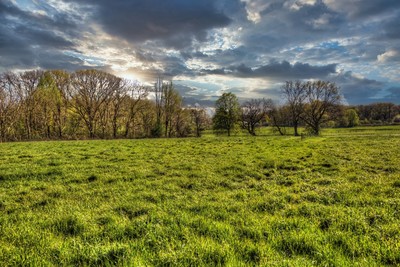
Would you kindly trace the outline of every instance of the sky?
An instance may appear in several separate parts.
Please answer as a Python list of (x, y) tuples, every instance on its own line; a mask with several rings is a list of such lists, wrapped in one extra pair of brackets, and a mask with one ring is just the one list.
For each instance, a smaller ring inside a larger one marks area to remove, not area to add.
[(284, 82), (290, 80), (324, 80), (334, 82), (340, 87), (344, 104), (354, 105), (376, 102), (391, 102), (400, 104), (400, 0), (112, 0), (0, 0), (0, 72), (39, 69), (62, 69), (70, 71), (93, 68), (109, 72), (121, 77), (137, 80), (146, 84), (153, 84), (158, 77), (173, 81), (175, 87), (181, 94), (187, 104), (213, 105), (216, 99), (224, 92), (233, 92), (243, 101), (253, 98), (271, 98), (279, 102), (282, 97), (280, 89)]

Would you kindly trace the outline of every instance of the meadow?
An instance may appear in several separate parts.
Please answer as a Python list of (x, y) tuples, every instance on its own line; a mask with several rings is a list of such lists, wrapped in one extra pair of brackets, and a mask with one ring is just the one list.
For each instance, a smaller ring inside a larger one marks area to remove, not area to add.
[(62, 141), (0, 143), (0, 266), (7, 266), (395, 266), (400, 264), (400, 126), (325, 130), (320, 137), (277, 136), (268, 132), (256, 137), (239, 134), (231, 137), (208, 135), (201, 138), (169, 139)]

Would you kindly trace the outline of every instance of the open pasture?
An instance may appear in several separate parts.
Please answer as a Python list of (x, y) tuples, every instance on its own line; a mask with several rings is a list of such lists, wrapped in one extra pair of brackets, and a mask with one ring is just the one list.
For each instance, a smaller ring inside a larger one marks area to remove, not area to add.
[(298, 137), (265, 135), (256, 137), (244, 136), (173, 139), (65, 141), (6, 143), (0, 144), (0, 266), (52, 266), (56, 265), (77, 266), (336, 266), (395, 266), (400, 264), (400, 127), (374, 128), (334, 129), (326, 130), (321, 137)]

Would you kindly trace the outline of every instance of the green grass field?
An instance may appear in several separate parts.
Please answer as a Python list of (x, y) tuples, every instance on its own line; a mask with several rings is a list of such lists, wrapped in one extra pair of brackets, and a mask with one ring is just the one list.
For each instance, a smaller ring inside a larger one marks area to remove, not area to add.
[(111, 140), (6, 143), (0, 144), (0, 266), (261, 266), (395, 266), (400, 264), (400, 126), (373, 128), (337, 129), (324, 130), (322, 137), (282, 137), (269, 134), (255, 137), (243, 135), (228, 137), (216, 137), (209, 135), (202, 138), (127, 140)]

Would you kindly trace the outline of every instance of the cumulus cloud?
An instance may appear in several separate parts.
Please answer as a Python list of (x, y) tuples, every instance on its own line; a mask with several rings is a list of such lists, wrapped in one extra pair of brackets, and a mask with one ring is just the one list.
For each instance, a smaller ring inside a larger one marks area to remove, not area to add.
[(391, 61), (399, 61), (400, 59), (400, 53), (396, 50), (389, 50), (377, 56), (377, 60), (379, 63), (383, 63)]
[(247, 17), (248, 20), (254, 22), (254, 23), (258, 23), (261, 21), (261, 17), (260, 12), (261, 11), (269, 7), (271, 4), (270, 2), (261, 0), (240, 0), (246, 4), (245, 9), (246, 9)]

